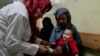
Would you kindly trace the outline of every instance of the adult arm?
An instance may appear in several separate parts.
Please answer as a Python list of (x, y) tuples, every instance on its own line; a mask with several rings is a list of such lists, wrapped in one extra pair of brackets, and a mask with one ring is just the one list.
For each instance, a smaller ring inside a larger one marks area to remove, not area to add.
[[(8, 22), (9, 20), (8, 25), (9, 25), (7, 29), (6, 38), (5, 36), (6, 40), (5, 38), (9, 51), (10, 50), (11, 53), (25, 53), (31, 55), (35, 55), (37, 52), (39, 48), (39, 46), (35, 44), (31, 44), (29, 43), (25, 40), (24, 39), (24, 38), (28, 38), (31, 36), (26, 36), (28, 35), (24, 36), (25, 32), (30, 31), (30, 29), (28, 19), (23, 16), (19, 14), (14, 14), (10, 16), (9, 17), (9, 18)], [(26, 33), (28, 34), (31, 32)]]

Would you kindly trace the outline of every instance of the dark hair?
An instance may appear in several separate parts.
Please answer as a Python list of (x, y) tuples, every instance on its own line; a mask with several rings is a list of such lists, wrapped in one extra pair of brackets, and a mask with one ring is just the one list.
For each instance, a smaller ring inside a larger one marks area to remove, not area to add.
[(53, 25), (50, 18), (49, 17), (45, 17), (42, 22), (44, 28), (45, 27), (53, 26)]
[[(67, 20), (66, 25), (69, 26), (69, 25), (72, 26), (71, 19), (71, 15), (68, 9), (64, 8), (59, 8), (54, 14), (57, 21), (60, 17), (61, 16), (57, 17), (57, 14), (62, 13), (59, 15), (64, 14), (67, 16)], [(61, 11), (63, 12), (60, 12)]]
[(52, 7), (51, 3), (50, 3), (43, 9), (47, 11), (46, 12), (50, 11)]
[(54, 27), (52, 23), (50, 18), (49, 17), (45, 17), (42, 22), (43, 26), (43, 27), (40, 32), (40, 38), (46, 41), (49, 41), (51, 34), (52, 30)]
[(67, 29), (72, 31), (72, 36), (74, 37), (75, 36), (75, 32), (73, 28), (70, 26), (68, 26), (64, 29), (66, 30)]
[(71, 25), (71, 16), (69, 12), (68, 11), (64, 13), (67, 17), (67, 23), (70, 23)]

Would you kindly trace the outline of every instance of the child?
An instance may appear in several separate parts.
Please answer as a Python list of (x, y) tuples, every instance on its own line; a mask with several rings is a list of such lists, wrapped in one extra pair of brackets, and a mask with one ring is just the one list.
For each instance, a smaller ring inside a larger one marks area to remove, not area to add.
[(69, 28), (66, 28), (63, 34), (62, 33), (62, 37), (58, 40), (56, 44), (56, 48), (60, 46), (66, 45), (66, 47), (69, 53), (67, 54), (63, 54), (63, 53), (59, 56), (79, 56), (79, 52), (77, 46), (76, 47), (76, 42), (73, 38), (74, 32), (73, 34), (73, 29)]

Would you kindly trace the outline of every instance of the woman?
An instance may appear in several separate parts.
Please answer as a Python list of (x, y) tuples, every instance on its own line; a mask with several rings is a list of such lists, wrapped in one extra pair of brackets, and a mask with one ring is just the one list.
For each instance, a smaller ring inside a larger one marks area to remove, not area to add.
[[(28, 40), (29, 42), (30, 37), (34, 39), (35, 39), (35, 36), (32, 34), (37, 32), (32, 31), (36, 29), (36, 20), (41, 17), (43, 16), (43, 14), (50, 10), (51, 6), (51, 4), (50, 0), (42, 0), (37, 3), (37, 0), (23, 0), (23, 2), (15, 1), (14, 2), (14, 3), (9, 4), (1, 9), (0, 12), (0, 56), (23, 56), (23, 53), (27, 54), (32, 55), (34, 56), (37, 52), (42, 53), (44, 53), (48, 51), (48, 49), (43, 45), (36, 44), (27, 42)], [(37, 7), (34, 7), (35, 6)]]
[(52, 30), (54, 27), (52, 23), (50, 18), (49, 17), (45, 17), (42, 22), (43, 26), (43, 27), (40, 32), (40, 38), (44, 40), (49, 42), (49, 40)]
[[(56, 42), (61, 36), (66, 27), (71, 26), (74, 30), (75, 35), (74, 38), (76, 40), (78, 48), (80, 49), (81, 45), (81, 42), (79, 34), (76, 28), (71, 22), (71, 16), (69, 12), (66, 8), (59, 8), (59, 10), (58, 8), (54, 14), (57, 22), (57, 25), (53, 30), (51, 34), (50, 40), (49, 41), (51, 45), (56, 44), (53, 42)], [(58, 51), (59, 54), (64, 53), (68, 53), (67, 48), (66, 50), (66, 46), (62, 46), (58, 48), (57, 47)]]

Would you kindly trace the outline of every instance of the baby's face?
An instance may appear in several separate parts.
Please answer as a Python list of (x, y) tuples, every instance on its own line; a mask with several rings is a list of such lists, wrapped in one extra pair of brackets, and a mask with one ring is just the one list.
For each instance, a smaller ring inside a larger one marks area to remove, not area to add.
[(67, 38), (72, 37), (72, 33), (73, 34), (71, 30), (67, 29), (66, 29), (63, 34), (63, 38)]

